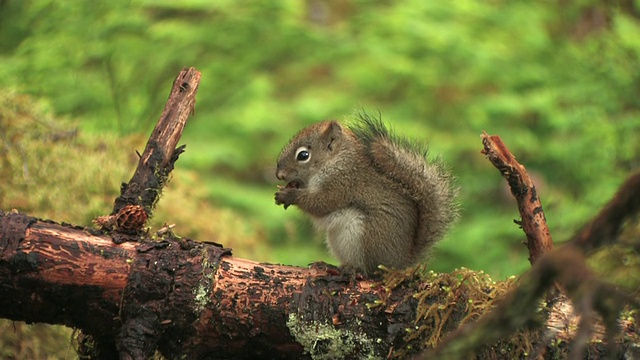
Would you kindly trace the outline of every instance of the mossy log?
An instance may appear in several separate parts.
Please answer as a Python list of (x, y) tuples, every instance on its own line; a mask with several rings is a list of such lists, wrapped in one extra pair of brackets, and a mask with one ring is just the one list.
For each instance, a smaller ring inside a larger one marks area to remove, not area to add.
[[(179, 358), (402, 358), (437, 344), (442, 336), (488, 311), (496, 300), (511, 287), (512, 281), (496, 284), (484, 274), (462, 269), (449, 274), (434, 274), (420, 267), (403, 271), (382, 271), (382, 276), (373, 280), (346, 273), (326, 264), (318, 264), (305, 268), (259, 263), (232, 257), (229, 250), (217, 245), (170, 237), (117, 244), (109, 236), (96, 234), (87, 229), (38, 220), (16, 212), (0, 213), (0, 317), (16, 320), (62, 324), (79, 329), (94, 341), (98, 358), (148, 358), (157, 349), (168, 358)], [(532, 352), (540, 340), (540, 332), (523, 331), (495, 344), (489, 344), (478, 354), (480, 358), (520, 358)], [(553, 346), (568, 340), (559, 338), (544, 343), (552, 349), (546, 352), (551, 359), (564, 350)], [(553, 309), (571, 309), (566, 304), (557, 303)], [(555, 318), (573, 318), (560, 310)], [(600, 353), (595, 343), (591, 353)]]

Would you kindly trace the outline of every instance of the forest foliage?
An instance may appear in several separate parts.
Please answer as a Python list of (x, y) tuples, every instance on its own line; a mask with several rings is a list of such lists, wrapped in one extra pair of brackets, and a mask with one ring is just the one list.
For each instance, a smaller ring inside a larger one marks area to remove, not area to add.
[(178, 234), (219, 241), (251, 259), (301, 265), (317, 260), (332, 261), (308, 222), (297, 210), (284, 211), (272, 203), (275, 190), (274, 164), (282, 146), (299, 128), (326, 118), (347, 120), (360, 108), (381, 116), (397, 133), (428, 143), (433, 157), (440, 155), (458, 179), (462, 217), (452, 232), (440, 243), (430, 261), (435, 271), (448, 271), (459, 266), (482, 270), (500, 279), (528, 268), (523, 232), (511, 221), (518, 217), (515, 204), (499, 175), (480, 154), (480, 131), (498, 134), (535, 177), (554, 239), (563, 241), (598, 210), (628, 174), (640, 166), (640, 11), (637, 1), (493, 1), (471, 0), (443, 1), (285, 0), (281, 1), (131, 0), (91, 1), (3, 0), (0, 6), (0, 172), (5, 180), (0, 187), (0, 210), (15, 208), (33, 215), (90, 226), (92, 217), (109, 212), (121, 181), (126, 181), (135, 166), (135, 149), (142, 150), (145, 138), (160, 114), (174, 76), (183, 66), (194, 66), (203, 73), (194, 115), (181, 142), (188, 144), (161, 202), (154, 224), (176, 223)]
[[(527, 265), (522, 232), (511, 222), (518, 215), (502, 180), (479, 153), (481, 130), (500, 135), (522, 163), (536, 176), (553, 236), (561, 241), (589, 218), (639, 162), (640, 98), (640, 24), (636, 5), (631, 2), (551, 2), (462, 0), (453, 2), (411, 0), (400, 2), (372, 1), (184, 1), (125, 0), (82, 2), (38, 0), (6, 1), (0, 6), (0, 87), (4, 94), (23, 93), (48, 104), (51, 114), (64, 119), (65, 127), (78, 128), (81, 141), (141, 135), (138, 150), (160, 113), (175, 73), (184, 66), (196, 66), (203, 74), (195, 115), (187, 127), (183, 141), (188, 147), (177, 168), (196, 172), (191, 183), (211, 206), (234, 212), (261, 241), (272, 245), (268, 260), (297, 264), (328, 258), (308, 222), (296, 211), (284, 211), (273, 204), (274, 163), (281, 148), (298, 128), (326, 118), (349, 119), (358, 108), (379, 114), (400, 134), (429, 143), (432, 156), (440, 155), (460, 180), (462, 219), (432, 257), (433, 268), (443, 271), (462, 266), (482, 269), (500, 278), (521, 272)], [(58, 177), (65, 178), (64, 167), (74, 174), (78, 164), (89, 164), (89, 159), (56, 155)], [(111, 194), (133, 166), (129, 161), (109, 183), (92, 184)], [(84, 217), (55, 219), (85, 223), (99, 210), (89, 208)], [(133, 146), (124, 146), (117, 150), (131, 156)], [(6, 138), (2, 156), (12, 156)], [(80, 186), (66, 191), (101, 191)], [(181, 223), (178, 229), (197, 236)], [(21, 207), (5, 201), (2, 208)], [(6, 116), (0, 126), (9, 127)], [(162, 221), (174, 221), (169, 213)], [(101, 211), (108, 212), (109, 200)], [(193, 220), (206, 224), (207, 218)], [(185, 203), (180, 211), (190, 211)]]

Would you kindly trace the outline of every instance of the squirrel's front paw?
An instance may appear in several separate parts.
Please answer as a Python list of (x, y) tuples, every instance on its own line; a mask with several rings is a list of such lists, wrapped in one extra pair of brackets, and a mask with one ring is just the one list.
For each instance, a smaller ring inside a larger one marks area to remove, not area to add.
[(275, 199), (276, 205), (284, 205), (285, 210), (291, 205), (295, 204), (297, 196), (298, 189), (291, 187), (280, 187), (280, 185), (278, 190), (275, 195)]

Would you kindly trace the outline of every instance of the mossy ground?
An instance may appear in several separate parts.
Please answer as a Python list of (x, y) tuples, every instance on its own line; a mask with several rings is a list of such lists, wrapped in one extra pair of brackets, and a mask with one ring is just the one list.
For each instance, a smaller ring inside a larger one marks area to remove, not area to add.
[[(85, 226), (92, 226), (92, 219), (111, 212), (114, 199), (119, 195), (120, 183), (128, 181), (138, 161), (135, 150), (142, 152), (146, 139), (140, 135), (121, 138), (105, 134), (100, 136), (77, 131), (72, 121), (54, 117), (46, 105), (27, 96), (0, 89), (0, 204), (0, 209), (7, 211), (14, 209), (36, 217)], [(200, 240), (214, 241), (235, 249), (233, 254), (248, 258), (263, 257), (269, 252), (259, 227), (243, 216), (227, 208), (218, 208), (207, 199), (207, 192), (194, 172), (181, 170), (172, 175), (149, 225), (152, 232), (159, 229), (165, 222), (178, 225), (172, 230), (178, 235)], [(77, 357), (71, 342), (72, 329), (62, 326), (32, 325), (0, 319), (0, 359), (73, 359)]]

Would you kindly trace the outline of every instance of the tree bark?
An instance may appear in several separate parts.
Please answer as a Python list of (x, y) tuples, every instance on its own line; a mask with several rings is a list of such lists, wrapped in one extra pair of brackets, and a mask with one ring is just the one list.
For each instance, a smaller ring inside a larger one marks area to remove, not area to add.
[(194, 68), (185, 68), (178, 75), (174, 81), (172, 88), (164, 109), (140, 157), (139, 163), (130, 181), (122, 184), (121, 195), (114, 201), (114, 208), (111, 214), (115, 215), (127, 205), (141, 205), (149, 218), (161, 192), (163, 187), (179, 156), (184, 150), (185, 146), (176, 147), (188, 119), (194, 113), (195, 98), (199, 85), (201, 74)]
[(534, 183), (529, 176), (524, 166), (520, 164), (502, 141), (499, 136), (491, 136), (484, 132), (481, 137), (484, 148), (481, 152), (486, 155), (488, 159), (500, 172), (507, 181), (512, 193), (516, 200), (522, 221), (516, 222), (521, 226), (527, 237), (527, 247), (529, 251), (529, 260), (532, 265), (544, 254), (553, 250), (553, 243), (539, 196)]
[[(389, 355), (400, 356), (420, 350), (429, 339), (435, 344), (440, 334), (454, 329), (461, 321), (468, 321), (479, 314), (479, 303), (487, 307), (500, 290), (486, 286), (478, 274), (469, 271), (429, 278), (429, 282), (421, 282), (420, 270), (387, 273), (383, 278), (373, 281), (340, 272), (337, 268), (324, 264), (303, 268), (266, 264), (231, 257), (229, 250), (216, 245), (172, 238), (115, 244), (109, 236), (91, 234), (91, 230), (34, 219), (21, 213), (0, 214), (0, 317), (16, 320), (62, 324), (82, 330), (102, 346), (122, 340), (118, 347), (120, 358), (146, 359), (158, 348), (167, 358), (304, 358), (313, 355), (328, 358), (356, 358), (368, 355), (381, 358)], [(475, 297), (475, 305), (466, 301)]]
[[(80, 329), (94, 338), (103, 352), (100, 357), (109, 358), (108, 349), (116, 348), (121, 358), (146, 359), (157, 349), (168, 358), (350, 358), (401, 358), (437, 344), (442, 336), (488, 311), (511, 287), (511, 283), (493, 283), (483, 274), (461, 269), (451, 274), (432, 274), (421, 268), (386, 272), (378, 279), (364, 279), (324, 264), (303, 268), (259, 263), (230, 257), (230, 251), (217, 245), (172, 238), (115, 244), (109, 236), (97, 235), (86, 229), (39, 220), (17, 213), (0, 213), (0, 317), (16, 320), (62, 324)], [(479, 358), (512, 358), (530, 354), (540, 342), (541, 334), (552, 330), (550, 325), (538, 331), (521, 330), (505, 340), (487, 345), (478, 351)], [(554, 345), (568, 340), (559, 332), (548, 343), (545, 339), (545, 358), (553, 358), (564, 350)], [(568, 327), (572, 318), (564, 299), (553, 305), (555, 317), (569, 321), (553, 327)], [(591, 354), (604, 354), (597, 343), (590, 343)], [(633, 329), (628, 328), (627, 337), (633, 336)]]

